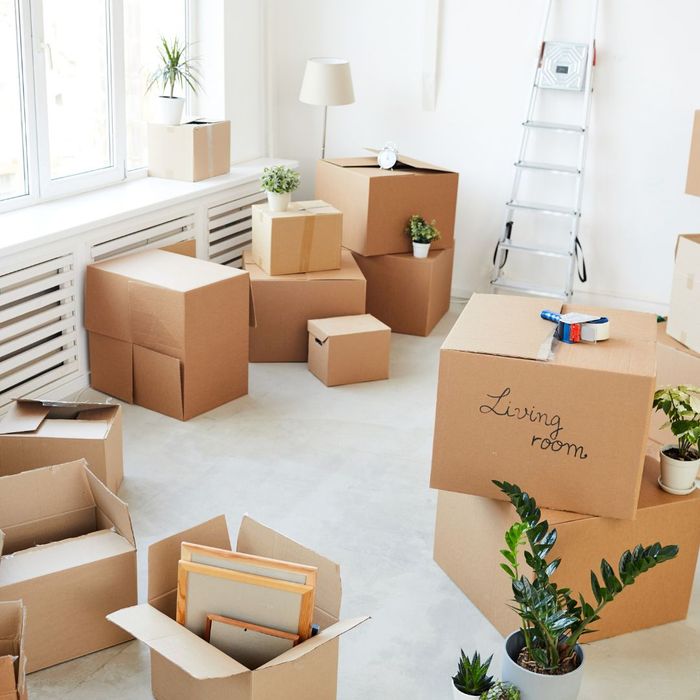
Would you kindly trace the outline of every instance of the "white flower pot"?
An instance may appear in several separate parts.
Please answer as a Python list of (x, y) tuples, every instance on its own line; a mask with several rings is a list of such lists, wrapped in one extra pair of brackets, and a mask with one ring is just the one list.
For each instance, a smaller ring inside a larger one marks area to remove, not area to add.
[(459, 691), (452, 680), (450, 682), (452, 688), (453, 694), (453, 700), (475, 700), (481, 696), (479, 696), (466, 694)]
[(431, 243), (420, 243), (413, 241), (413, 253), (414, 257), (419, 258), (427, 258), (430, 248)]
[(275, 212), (283, 212), (288, 209), (291, 199), (291, 193), (280, 193), (267, 192), (268, 203), (270, 211)]
[(166, 96), (160, 96), (156, 98), (155, 105), (156, 122), (165, 125), (179, 125), (181, 122), (183, 109), (185, 102), (184, 98), (176, 97), (171, 98)]
[(518, 631), (513, 633), (506, 639), (502, 665), (502, 680), (514, 684), (521, 691), (521, 700), (574, 700), (578, 697), (583, 676), (585, 660), (581, 647), (577, 644), (576, 649), (580, 659), (580, 664), (574, 671), (561, 675), (547, 675), (534, 673), (518, 665), (516, 660), (523, 647), (522, 633)]
[(666, 450), (677, 446), (670, 444), (664, 445), (660, 452), (660, 479), (659, 483), (661, 488), (676, 495), (683, 495), (688, 493), (692, 493), (695, 487), (695, 482), (700, 466), (700, 458), (690, 461), (683, 461), (672, 458), (666, 454)]

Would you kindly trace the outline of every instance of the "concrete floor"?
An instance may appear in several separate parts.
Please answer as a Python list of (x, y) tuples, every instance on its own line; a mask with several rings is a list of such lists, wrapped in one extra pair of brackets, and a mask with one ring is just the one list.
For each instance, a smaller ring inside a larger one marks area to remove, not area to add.
[[(327, 389), (300, 364), (250, 366), (250, 395), (185, 423), (133, 406), (125, 406), (125, 480), (119, 495), (129, 503), (139, 546), (139, 599), (145, 597), (147, 546), (156, 540), (224, 512), (233, 530), (245, 512), (340, 563), (344, 588), (343, 616), (372, 615), (372, 620), (342, 638), (338, 697), (342, 700), (438, 700), (451, 698), (450, 681), (460, 647), (487, 654), (496, 649), (492, 670), (500, 669), (500, 636), (431, 559), (436, 494), (428, 488), (439, 345), (459, 313), (453, 309), (429, 338), (393, 335), (391, 381)], [(580, 700), (653, 699), (697, 700), (700, 696), (700, 578), (697, 574), (689, 620), (588, 645), (586, 674)], [(29, 676), (31, 700), (142, 700), (150, 698), (149, 657), (144, 645), (134, 641)]]

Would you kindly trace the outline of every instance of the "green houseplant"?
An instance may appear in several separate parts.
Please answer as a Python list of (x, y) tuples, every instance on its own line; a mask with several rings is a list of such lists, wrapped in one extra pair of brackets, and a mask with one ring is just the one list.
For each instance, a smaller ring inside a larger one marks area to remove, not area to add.
[(300, 183), (300, 176), (298, 172), (284, 165), (278, 165), (276, 166), (266, 167), (261, 178), (261, 188), (266, 191), (270, 210), (275, 212), (286, 211), (289, 205), (291, 197), (291, 193), (299, 187)]
[(490, 689), (481, 695), (481, 700), (520, 700), (521, 696), (519, 689), (511, 683), (501, 681), (497, 681), (492, 685)]
[(187, 57), (191, 44), (181, 43), (176, 36), (170, 43), (165, 37), (161, 37), (158, 52), (161, 60), (159, 67), (151, 73), (146, 89), (147, 93), (156, 85), (161, 85), (162, 93), (156, 101), (158, 108), (160, 123), (171, 125), (180, 124), (184, 103), (184, 98), (174, 96), (176, 86), (183, 90), (188, 87), (196, 94), (201, 86), (199, 70), (197, 66), (198, 58)]
[(492, 658), (491, 655), (486, 661), (482, 663), (480, 654), (476, 651), (470, 659), (462, 649), (458, 661), (458, 667), (456, 675), (452, 677), (453, 684), (454, 696), (457, 700), (461, 700), (466, 697), (480, 697), (491, 688), (493, 684), (493, 680), (492, 676), (487, 675)]
[[(541, 519), (541, 512), (535, 500), (516, 485), (494, 480), (495, 485), (507, 496), (520, 519), (504, 533), (506, 546), (501, 552), (505, 561), (500, 565), (511, 580), (514, 608), (521, 621), (520, 629), (508, 637), (505, 644), (503, 679), (516, 685), (521, 691), (523, 700), (574, 700), (578, 696), (584, 665), (584, 655), (579, 643), (582, 636), (591, 631), (590, 625), (599, 620), (602, 610), (646, 571), (677, 556), (677, 545), (662, 546), (659, 542), (646, 547), (639, 545), (621, 555), (616, 572), (604, 558), (600, 564), (600, 578), (591, 571), (592, 602), (588, 602), (582, 594), (574, 595), (569, 589), (560, 587), (551, 579), (562, 560), (548, 558), (557, 540), (557, 529), (550, 529), (547, 521)], [(525, 576), (521, 571), (521, 555), (532, 576)]]
[(676, 443), (664, 445), (660, 451), (660, 474), (659, 485), (665, 490), (676, 495), (682, 495), (690, 493), (694, 490), (696, 477), (700, 468), (700, 387), (680, 385), (673, 387), (664, 387), (655, 392), (653, 403), (654, 410), (663, 412), (667, 419), (660, 429), (670, 428), (676, 439)]
[(422, 258), (427, 258), (431, 243), (440, 239), (440, 233), (436, 226), (435, 220), (429, 223), (421, 216), (414, 214), (409, 219), (405, 230), (407, 235), (409, 235), (413, 244), (413, 253), (415, 257)]

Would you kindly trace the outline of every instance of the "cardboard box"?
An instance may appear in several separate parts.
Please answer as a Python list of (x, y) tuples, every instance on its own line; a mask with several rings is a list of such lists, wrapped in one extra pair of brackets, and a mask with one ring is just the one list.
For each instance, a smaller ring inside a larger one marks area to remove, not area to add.
[(244, 269), (250, 273), (252, 308), (250, 339), (250, 362), (306, 362), (308, 358), (308, 340), (307, 321), (312, 319), (361, 314), (365, 313), (366, 280), (348, 250), (341, 253), (341, 268), (337, 270), (280, 276), (270, 276), (253, 263), (251, 252), (244, 253)]
[(411, 254), (405, 254), (365, 257), (355, 254), (355, 259), (367, 280), (367, 311), (390, 326), (393, 332), (422, 336), (427, 336), (448, 310), (450, 303), (454, 249), (431, 250), (427, 259), (416, 258)]
[(333, 207), (319, 200), (299, 202), (292, 202), (286, 212), (271, 212), (267, 204), (252, 205), (252, 258), (256, 265), (269, 275), (279, 275), (339, 269), (340, 265), (342, 230), (342, 213)]
[(61, 402), (22, 399), (12, 403), (6, 414), (0, 421), (0, 476), (18, 473), (29, 469), (86, 458), (91, 471), (113, 492), (117, 493), (123, 478), (122, 407), (113, 403)]
[(0, 700), (28, 700), (28, 694), (25, 681), (26, 665), (26, 659), (24, 651), (24, 635), (26, 611), (22, 601), (1, 601), (0, 606)]
[[(493, 487), (492, 479), (513, 482), (535, 495), (543, 507), (617, 518), (635, 518), (655, 384), (656, 318), (650, 314), (573, 306), (533, 298), (496, 295), (473, 295), (441, 348), (431, 482), (433, 488), (504, 499)], [(572, 345), (551, 341), (556, 325), (539, 317), (542, 307), (558, 311), (576, 311), (606, 315), (611, 321), (611, 339), (595, 344), (580, 343)]]
[(309, 338), (308, 353), (309, 370), (328, 386), (333, 386), (385, 379), (389, 378), (389, 365), (391, 329), (386, 325), (369, 314), (310, 320), (308, 324)]
[(442, 237), (432, 245), (436, 249), (453, 248), (458, 181), (457, 173), (401, 155), (393, 170), (383, 170), (378, 166), (376, 157), (367, 157), (321, 160), (317, 163), (315, 197), (328, 202), (343, 212), (343, 246), (364, 256), (408, 252), (412, 250), (411, 240), (404, 230), (411, 215), (418, 214), (428, 221), (435, 220)]
[(194, 121), (178, 125), (148, 124), (148, 176), (194, 182), (229, 173), (231, 165), (230, 121), (209, 122), (203, 121)]
[[(642, 576), (602, 612), (600, 620), (592, 626), (596, 631), (584, 638), (588, 642), (682, 619), (687, 616), (700, 541), (700, 490), (684, 498), (672, 497), (657, 486), (659, 464), (649, 456), (646, 461), (636, 520), (624, 520), (596, 517), (544, 509), (541, 517), (558, 531), (558, 539), (548, 561), (560, 557), (562, 562), (554, 577), (558, 586), (570, 588), (577, 596), (580, 591), (589, 602), (595, 601), (590, 586), (590, 570), (599, 573), (600, 560), (605, 557), (616, 570), (622, 552), (639, 544), (646, 546), (658, 542), (664, 545), (677, 544), (680, 549), (676, 559), (662, 564)], [(518, 616), (509, 608), (512, 598), (510, 580), (500, 567), (504, 533), (518, 518), (511, 504), (487, 498), (440, 491), (438, 498), (434, 558), (455, 583), (504, 636), (518, 628)], [(537, 491), (530, 491), (531, 495), (539, 502)], [(607, 488), (606, 482), (599, 482), (599, 488)], [(611, 472), (615, 463), (611, 455)]]
[(177, 571), (181, 542), (185, 541), (227, 549), (231, 549), (225, 517), (219, 517), (154, 544), (149, 549), (149, 578), (148, 603), (115, 612), (107, 617), (151, 648), (151, 680), (153, 695), (160, 700), (285, 700), (293, 698), (308, 700), (333, 700), (336, 696), (339, 636), (365, 621), (366, 617), (340, 621), (341, 583), (338, 565), (246, 516), (241, 523), (236, 551), (319, 567), (313, 622), (321, 627), (320, 633), (255, 670), (250, 670), (175, 622)]
[(670, 305), (667, 329), (669, 335), (696, 352), (700, 352), (700, 273), (700, 234), (688, 234), (679, 236), (677, 243)]
[(246, 394), (248, 389), (249, 281), (246, 272), (186, 256), (158, 250), (148, 250), (87, 266), (85, 308), (85, 326), (89, 333), (91, 384), (93, 388), (175, 418), (186, 420)]
[(0, 478), (0, 600), (22, 599), (27, 609), (25, 644), (29, 671), (35, 671), (127, 641), (131, 637), (104, 620), (108, 613), (137, 602), (137, 568), (136, 548), (128, 507), (90, 472), (85, 460), (38, 469)]
[(692, 134), (686, 185), (686, 193), (693, 195), (700, 196), (700, 111), (695, 111)]

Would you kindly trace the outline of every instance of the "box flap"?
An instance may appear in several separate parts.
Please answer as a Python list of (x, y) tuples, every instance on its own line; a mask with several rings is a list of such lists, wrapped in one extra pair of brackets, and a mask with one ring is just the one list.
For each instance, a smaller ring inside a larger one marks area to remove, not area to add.
[(339, 618), (342, 590), (339, 565), (334, 562), (265, 526), (246, 515), (243, 519), (238, 533), (237, 552), (252, 554), (317, 567), (318, 573), (315, 601), (315, 609), (321, 612), (324, 620), (329, 619), (336, 623)]
[(341, 214), (340, 210), (322, 200), (292, 201), (286, 210), (281, 212), (274, 212), (270, 211), (269, 204), (266, 203), (253, 205), (253, 208), (273, 218), (289, 218), (302, 215), (303, 216), (336, 215)]
[(15, 670), (15, 656), (11, 655), (2, 655), (0, 658), (0, 697), (6, 693), (15, 692), (16, 690)]
[[(681, 242), (687, 241), (691, 243), (700, 245), (700, 234), (682, 234), (677, 237), (674, 253), (675, 258), (676, 257), (678, 263), (678, 255), (679, 249), (681, 245), (686, 246), (687, 244)], [(687, 253), (695, 249), (688, 247), (686, 249)], [(699, 255), (700, 253), (700, 249), (696, 249)]]
[[(369, 156), (353, 157), (330, 159), (325, 161), (343, 168), (373, 168), (380, 172), (393, 172), (391, 171), (383, 171), (379, 166), (376, 157)], [(399, 170), (403, 167), (419, 170), (428, 170), (438, 172), (450, 173), (454, 172), (407, 156), (399, 153), (394, 169)], [(364, 149), (378, 154), (380, 149), (367, 148)]]
[(129, 511), (127, 504), (107, 488), (86, 466), (85, 470), (89, 485), (96, 505), (111, 521), (119, 534), (129, 541), (134, 547), (136, 546), (132, 523)]
[(316, 338), (323, 342), (330, 336), (338, 336), (381, 331), (388, 331), (392, 330), (388, 326), (369, 314), (362, 314), (360, 315), (336, 317), (321, 319), (314, 319), (307, 322), (308, 331)]
[(2, 556), (4, 547), (5, 535), (4, 531), (0, 529), (0, 557)]
[(442, 346), (442, 350), (454, 350), (544, 361), (550, 359), (555, 324), (540, 318), (540, 312), (545, 309), (560, 312), (561, 304), (551, 301), (525, 297), (481, 294), (473, 294)]
[(248, 672), (247, 668), (191, 632), (186, 628), (146, 603), (136, 606), (119, 610), (106, 616), (108, 620), (117, 625), (180, 668), (195, 679), (202, 680), (218, 678), (225, 678)]
[(47, 416), (49, 412), (49, 408), (44, 406), (39, 402), (31, 401), (17, 400), (12, 403), (8, 411), (0, 421), (0, 435), (35, 431), (41, 424)]

